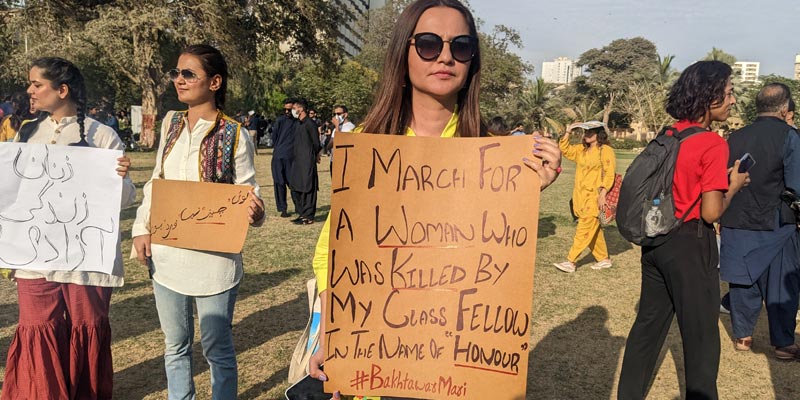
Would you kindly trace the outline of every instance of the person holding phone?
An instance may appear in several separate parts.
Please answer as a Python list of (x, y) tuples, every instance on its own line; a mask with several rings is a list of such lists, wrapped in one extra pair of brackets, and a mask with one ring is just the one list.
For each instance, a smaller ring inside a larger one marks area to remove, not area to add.
[(664, 342), (674, 317), (679, 325), (684, 354), (685, 399), (718, 399), (717, 382), (720, 355), (718, 251), (713, 223), (717, 221), (747, 181), (748, 175), (737, 172), (740, 162), (734, 157), (734, 169), (728, 168), (729, 150), (725, 140), (709, 129), (712, 121), (726, 121), (736, 100), (733, 90), (731, 66), (718, 61), (699, 61), (685, 69), (670, 90), (665, 111), (678, 121), (672, 126), (679, 132), (694, 126), (704, 130), (682, 141), (675, 164), (672, 188), (676, 218), (685, 216), (684, 223), (678, 227), (671, 238), (659, 246), (643, 246), (641, 256), (642, 268), (641, 293), (637, 315), (626, 342), (618, 389), (618, 400), (645, 399)]
[[(475, 21), (469, 9), (458, 0), (418, 0), (409, 4), (398, 18), (393, 28), (384, 63), (383, 79), (376, 93), (375, 101), (357, 131), (379, 134), (419, 137), (477, 137), (489, 135), (479, 109), (481, 61), (479, 41)], [(308, 364), (311, 377), (324, 381), (329, 379), (347, 380), (342, 376), (329, 376), (320, 369), (326, 353), (325, 330), (328, 275), (328, 247), (331, 230), (329, 218), (322, 229), (315, 251), (313, 263), (321, 302), (320, 345)], [(522, 160), (529, 169), (523, 173), (537, 173), (543, 190), (554, 182), (560, 172), (561, 153), (555, 141), (538, 136), (533, 137), (534, 146), (529, 157)]]
[(765, 86), (756, 97), (757, 118), (753, 123), (731, 134), (728, 143), (732, 159), (740, 159), (739, 170), (747, 169), (753, 182), (739, 192), (722, 218), (720, 270), (722, 280), (729, 282), (729, 299), (735, 351), (749, 351), (753, 344), (753, 332), (764, 300), (766, 304), (771, 343), (776, 358), (783, 360), (800, 360), (800, 348), (795, 342), (796, 318), (800, 277), (800, 265), (797, 252), (798, 240), (795, 217), (790, 207), (779, 198), (785, 189), (800, 190), (800, 138), (796, 130), (785, 122), (789, 110), (790, 92), (788, 87), (778, 82)]

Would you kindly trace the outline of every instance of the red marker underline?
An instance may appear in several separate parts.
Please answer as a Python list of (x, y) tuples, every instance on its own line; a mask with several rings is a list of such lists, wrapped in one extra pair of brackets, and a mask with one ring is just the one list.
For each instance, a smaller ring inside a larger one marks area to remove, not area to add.
[(475, 369), (489, 372), (493, 372), (503, 374), (514, 376), (518, 376), (518, 373), (503, 371), (495, 370), (493, 369), (474, 366), (461, 364), (454, 364), (455, 367), (459, 367)]
[(450, 245), (443, 246), (427, 245), (379, 245), (378, 248), (389, 248), (391, 249), (396, 248), (400, 249), (401, 248), (424, 249), (458, 249), (471, 248), (475, 246), (470, 245), (466, 246)]
[(393, 291), (428, 291), (449, 292), (458, 292), (458, 290), (454, 288), (392, 288)]

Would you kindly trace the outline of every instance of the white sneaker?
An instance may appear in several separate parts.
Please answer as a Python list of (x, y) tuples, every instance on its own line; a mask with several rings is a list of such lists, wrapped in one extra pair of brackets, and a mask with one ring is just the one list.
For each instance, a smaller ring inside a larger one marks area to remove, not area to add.
[(576, 267), (574, 263), (568, 261), (564, 261), (566, 262), (556, 263), (552, 264), (558, 269), (564, 272), (568, 273), (572, 273), (576, 271)]
[(590, 268), (594, 270), (599, 270), (609, 268), (613, 265), (611, 260), (610, 259), (606, 259), (598, 262), (592, 265), (591, 266)]

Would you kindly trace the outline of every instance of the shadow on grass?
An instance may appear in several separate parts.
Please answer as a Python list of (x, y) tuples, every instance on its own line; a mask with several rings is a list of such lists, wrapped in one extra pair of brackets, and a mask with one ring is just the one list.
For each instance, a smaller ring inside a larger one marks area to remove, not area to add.
[[(112, 326), (113, 341), (116, 342), (140, 335), (160, 328), (154, 297), (151, 289), (141, 296), (132, 297), (112, 305), (110, 317)], [(254, 274), (246, 274), (242, 281), (239, 291), (237, 302), (242, 301), (248, 297), (279, 285), (293, 276), (302, 272), (300, 269), (286, 269), (273, 272)], [(150, 285), (150, 280), (136, 285)], [(115, 329), (124, 325), (125, 329)]]
[(552, 216), (547, 216), (539, 219), (538, 223), (538, 227), (537, 238), (541, 239), (556, 234), (556, 228), (555, 217), (551, 215)]
[(610, 398), (615, 382), (615, 374), (620, 353), (625, 341), (623, 337), (612, 335), (606, 326), (609, 316), (607, 308), (599, 306), (593, 306), (586, 309), (576, 318), (550, 331), (530, 353), (528, 368), (528, 398), (545, 399), (593, 399)]
[(608, 251), (610, 256), (618, 255), (627, 251), (633, 248), (633, 245), (624, 238), (622, 237), (617, 228), (615, 224), (611, 226), (602, 227), (604, 236), (606, 240)]
[[(800, 398), (800, 388), (797, 387), (797, 363), (792, 361), (782, 361), (775, 358), (774, 349), (770, 342), (770, 338), (767, 311), (763, 306), (753, 333), (753, 343), (751, 349), (752, 353), (760, 355), (766, 358), (769, 366), (772, 385), (775, 399), (796, 399)], [(734, 335), (732, 329), (730, 315), (721, 315), (720, 318), (723, 324), (728, 339), (726, 342), (725, 337), (721, 338), (722, 346), (731, 346), (734, 339)], [(787, 284), (797, 285), (789, 281), (789, 277), (787, 277)]]
[(238, 396), (239, 399), (245, 400), (258, 398), (262, 394), (269, 391), (271, 389), (284, 381), (288, 375), (289, 371), (289, 367), (286, 367), (278, 371), (277, 371), (265, 380), (254, 385), (249, 389)]
[(331, 208), (330, 205), (324, 205), (317, 208), (316, 213), (314, 218), (315, 222), (323, 222), (326, 220)]
[[(0, 328), (3, 328), (17, 324), (19, 317), (19, 308), (17, 302), (13, 303), (5, 304), (0, 305)], [(7, 350), (7, 347), (2, 350), (4, 351)]]
[[(138, 207), (138, 203), (136, 207), (129, 207), (125, 209), (121, 210), (120, 221), (135, 220)], [(127, 238), (130, 237), (130, 232), (126, 233), (123, 233), (123, 238)]]
[[(306, 323), (305, 316), (307, 312), (307, 296), (303, 293), (289, 301), (251, 314), (233, 327), (234, 341), (237, 354), (243, 353), (287, 332), (302, 330)], [(166, 389), (167, 384), (164, 369), (164, 361), (163, 356), (158, 356), (139, 363), (114, 374), (114, 398), (140, 399), (150, 394)], [(193, 376), (197, 376), (207, 371), (209, 367), (201, 353), (201, 347), (196, 343), (193, 347)], [(286, 372), (277, 371), (266, 383), (275, 385), (286, 378)], [(252, 389), (247, 392), (255, 392), (260, 389)], [(257, 395), (253, 393), (249, 396)]]

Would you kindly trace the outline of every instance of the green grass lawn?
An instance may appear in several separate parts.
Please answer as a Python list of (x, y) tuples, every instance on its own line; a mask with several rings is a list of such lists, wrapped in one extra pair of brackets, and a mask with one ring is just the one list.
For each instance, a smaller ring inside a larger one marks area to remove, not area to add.
[[(528, 399), (605, 399), (615, 397), (625, 338), (635, 317), (640, 285), (639, 250), (621, 238), (614, 227), (604, 228), (614, 268), (597, 271), (586, 268), (593, 260), (586, 254), (578, 261), (578, 272), (566, 275), (550, 265), (565, 259), (575, 230), (568, 208), (574, 177), (574, 164), (566, 160), (562, 177), (542, 194), (534, 291), (531, 348), (528, 378)], [(264, 227), (250, 230), (244, 249), (245, 275), (240, 290), (234, 321), (234, 331), (240, 371), (239, 397), (243, 399), (279, 399), (287, 386), (288, 361), (308, 317), (304, 282), (312, 277), (311, 258), (321, 224), (297, 226), (278, 216), (275, 210), (270, 169), (271, 151), (261, 150), (256, 160), (258, 177), (268, 214)], [(166, 399), (166, 381), (163, 364), (163, 336), (160, 330), (150, 282), (145, 268), (126, 258), (126, 286), (114, 292), (111, 309), (115, 376), (114, 392), (117, 399)], [(735, 353), (730, 343), (730, 322), (727, 316), (720, 317), (722, 349), (719, 379), (720, 399), (800, 398), (797, 382), (799, 364), (772, 361), (764, 313), (754, 336), (754, 352)], [(677, 325), (673, 324), (658, 363), (658, 373), (653, 382), (649, 399), (680, 398), (683, 355)], [(18, 319), (14, 284), (4, 280), (0, 282), (0, 356), (4, 359)], [(195, 345), (194, 369), (199, 399), (210, 399), (209, 372), (199, 346)], [(139, 189), (149, 177), (154, 164), (154, 153), (134, 153), (132, 177)], [(322, 189), (319, 194), (317, 221), (322, 222), (329, 208), (330, 190), (328, 159), (324, 157), (319, 172)], [(135, 214), (134, 208), (123, 211), (123, 252), (128, 255), (131, 244), (130, 230)], [(618, 172), (623, 173), (636, 154), (618, 151)], [(504, 399), (499, 389), (497, 399)]]

